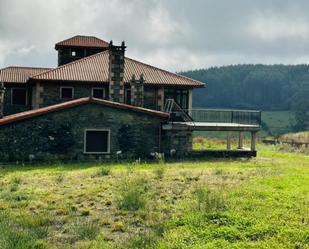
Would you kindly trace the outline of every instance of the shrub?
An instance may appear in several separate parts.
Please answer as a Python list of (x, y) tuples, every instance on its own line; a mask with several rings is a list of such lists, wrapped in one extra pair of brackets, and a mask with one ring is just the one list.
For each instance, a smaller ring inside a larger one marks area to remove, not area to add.
[(119, 195), (118, 204), (118, 208), (130, 211), (134, 211), (145, 208), (146, 202), (145, 194), (148, 190), (148, 184), (147, 180), (143, 179), (133, 179), (133, 180), (126, 182), (121, 189)]
[(100, 231), (100, 227), (97, 221), (94, 221), (88, 218), (80, 218), (76, 220), (75, 221), (71, 226), (71, 229), (73, 233), (78, 240), (92, 240), (96, 238)]

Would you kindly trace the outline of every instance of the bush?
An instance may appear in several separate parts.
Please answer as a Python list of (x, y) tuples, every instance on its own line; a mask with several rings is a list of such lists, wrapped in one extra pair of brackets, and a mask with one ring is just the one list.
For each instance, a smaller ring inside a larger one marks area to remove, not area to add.
[(118, 204), (118, 208), (130, 211), (134, 211), (145, 208), (146, 202), (145, 194), (148, 190), (148, 184), (147, 180), (143, 179), (135, 179), (125, 183), (121, 189), (119, 195)]

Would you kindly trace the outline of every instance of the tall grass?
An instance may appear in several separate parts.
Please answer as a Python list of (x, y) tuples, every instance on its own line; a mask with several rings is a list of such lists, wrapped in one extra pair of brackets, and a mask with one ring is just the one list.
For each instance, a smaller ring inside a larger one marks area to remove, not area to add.
[(97, 221), (92, 220), (88, 218), (78, 218), (71, 224), (70, 229), (77, 240), (94, 240), (98, 235), (100, 231), (100, 227)]
[(118, 203), (118, 208), (129, 211), (134, 211), (145, 208), (146, 203), (146, 194), (149, 188), (149, 185), (147, 180), (142, 178), (138, 178), (136, 179), (132, 179), (124, 183), (119, 192)]
[(9, 215), (5, 212), (0, 212), (0, 249), (26, 249), (24, 248), (35, 249), (46, 248), (46, 246), (39, 241), (47, 237), (49, 233), (50, 218), (45, 215), (33, 215), (14, 217)]

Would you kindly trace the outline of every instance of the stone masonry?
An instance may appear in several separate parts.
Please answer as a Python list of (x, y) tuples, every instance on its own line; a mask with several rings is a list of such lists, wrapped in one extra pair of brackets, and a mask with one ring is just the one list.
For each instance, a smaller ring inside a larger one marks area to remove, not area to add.
[(109, 88), (109, 98), (110, 100), (115, 102), (124, 103), (124, 83), (123, 79), (124, 75), (124, 61), (125, 51), (126, 47), (124, 42), (122, 42), (121, 46), (114, 46), (112, 41), (111, 40), (109, 47), (109, 83), (110, 81)]
[(131, 85), (131, 98), (132, 104), (136, 106), (143, 107), (144, 105), (144, 80), (143, 75), (140, 75), (140, 79), (138, 80), (136, 80), (135, 75), (133, 75), (130, 83)]

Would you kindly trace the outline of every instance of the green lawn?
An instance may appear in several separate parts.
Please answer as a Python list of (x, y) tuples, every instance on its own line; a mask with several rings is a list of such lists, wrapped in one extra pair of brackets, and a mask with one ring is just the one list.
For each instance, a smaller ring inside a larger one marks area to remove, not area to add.
[(259, 157), (251, 159), (211, 159), (200, 161), (148, 164), (59, 164), (36, 166), (6, 166), (0, 170), (0, 249), (41, 248), (164, 248), (169, 249), (190, 248), (309, 248), (309, 157), (304, 155), (281, 152), (275, 147), (268, 147), (259, 145)]

